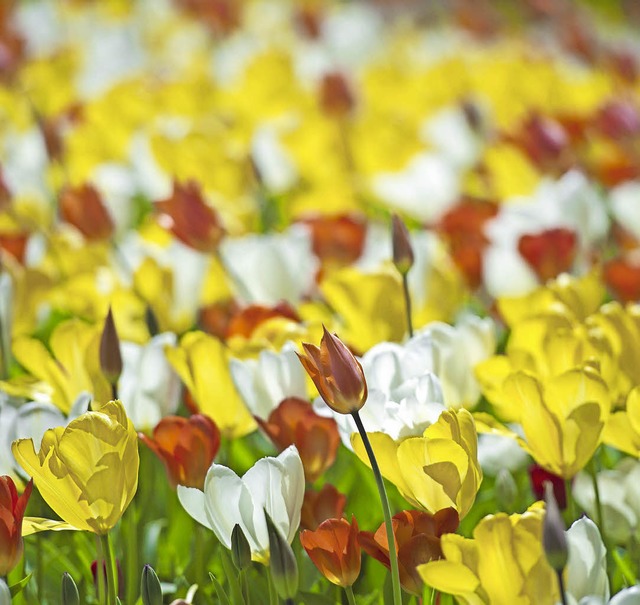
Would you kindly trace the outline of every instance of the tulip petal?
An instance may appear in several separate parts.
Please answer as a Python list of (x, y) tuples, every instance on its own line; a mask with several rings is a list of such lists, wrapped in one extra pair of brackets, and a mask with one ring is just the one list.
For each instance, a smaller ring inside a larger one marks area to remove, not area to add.
[(483, 603), (480, 598), (473, 594), (480, 584), (479, 580), (471, 570), (459, 563), (443, 560), (426, 563), (417, 567), (418, 572), (426, 584), (433, 587), (442, 592), (459, 596), (464, 596), (469, 605), (477, 603), (479, 605)]
[(182, 506), (189, 515), (200, 524), (212, 530), (213, 530), (205, 509), (206, 504), (205, 495), (202, 491), (196, 488), (188, 487), (181, 485), (177, 485), (177, 496)]
[(36, 517), (26, 517), (23, 519), (22, 530), (22, 537), (45, 531), (79, 530), (78, 528), (66, 522)]

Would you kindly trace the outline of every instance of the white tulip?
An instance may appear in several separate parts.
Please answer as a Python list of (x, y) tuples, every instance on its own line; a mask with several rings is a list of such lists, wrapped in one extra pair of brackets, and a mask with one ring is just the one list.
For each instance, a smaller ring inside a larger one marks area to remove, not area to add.
[(10, 591), (8, 586), (4, 580), (0, 579), (0, 605), (11, 605), (12, 600)]
[(247, 407), (254, 416), (267, 420), (271, 412), (278, 407), (281, 401), (289, 397), (307, 398), (306, 374), (296, 354), (296, 346), (291, 342), (287, 342), (279, 353), (266, 349), (261, 351), (257, 359), (231, 359), (230, 369), (234, 383)]
[(118, 383), (119, 396), (123, 403), (128, 416), (138, 430), (146, 430), (154, 428), (162, 418), (175, 412), (178, 407), (181, 387), (179, 378), (170, 365), (164, 352), (166, 347), (176, 347), (177, 338), (175, 334), (167, 332), (153, 336), (145, 346), (125, 341), (121, 343), (121, 352), (123, 363), (123, 370)]
[(213, 463), (205, 477), (204, 491), (179, 485), (177, 491), (180, 502), (189, 515), (201, 524), (212, 530), (223, 545), (230, 550), (232, 531), (236, 524), (240, 526), (250, 545), (253, 559), (262, 562), (267, 562), (269, 558), (269, 542), (264, 513), (266, 511), (282, 534), (291, 543), (298, 529), (305, 486), (304, 471), (296, 446), (290, 446), (276, 458), (270, 457), (260, 459), (241, 479), (232, 469)]
[(311, 238), (308, 229), (301, 225), (296, 225), (283, 233), (263, 235), (250, 235), (238, 238), (225, 238), (220, 247), (221, 257), (224, 265), (234, 282), (239, 296), (244, 302), (268, 305), (274, 305), (283, 300), (296, 304), (313, 288), (318, 261), (313, 254)]

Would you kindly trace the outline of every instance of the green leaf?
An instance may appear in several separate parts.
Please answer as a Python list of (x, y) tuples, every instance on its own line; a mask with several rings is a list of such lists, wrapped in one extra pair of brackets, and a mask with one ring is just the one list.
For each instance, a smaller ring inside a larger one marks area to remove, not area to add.
[(213, 574), (209, 572), (209, 575), (213, 583), (221, 605), (231, 605), (228, 597), (222, 586)]
[(33, 574), (34, 573), (29, 573), (26, 577), (19, 581), (20, 582), (15, 583), (9, 587), (12, 597), (14, 597), (21, 592), (25, 587), (29, 581)]

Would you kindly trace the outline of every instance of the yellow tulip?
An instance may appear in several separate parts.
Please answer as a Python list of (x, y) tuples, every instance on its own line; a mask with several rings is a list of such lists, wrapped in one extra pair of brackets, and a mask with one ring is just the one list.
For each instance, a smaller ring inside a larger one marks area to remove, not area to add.
[(139, 461), (137, 434), (120, 401), (110, 401), (96, 410), (87, 412), (74, 420), (66, 427), (59, 427), (45, 431), (39, 452), (35, 451), (32, 439), (19, 439), (12, 444), (12, 451), (17, 461), (31, 477), (46, 503), (66, 522), (77, 529), (89, 531), (102, 535), (114, 527), (131, 501), (137, 489)]
[(603, 440), (606, 444), (628, 454), (640, 458), (640, 385), (630, 391), (626, 401), (626, 409), (612, 414), (607, 424), (604, 429)]
[(455, 534), (446, 534), (441, 537), (442, 559), (417, 566), (418, 573), (427, 584), (442, 592), (454, 595), (459, 603), (467, 605), (552, 605), (559, 600), (555, 573), (547, 563), (542, 545), (543, 508), (537, 503), (524, 513), (508, 516), (504, 513), (486, 516), (474, 529), (472, 540)]
[(525, 295), (517, 297), (502, 297), (497, 302), (498, 309), (508, 326), (512, 326), (524, 319), (549, 310), (562, 310), (570, 316), (580, 321), (597, 311), (604, 299), (605, 291), (602, 281), (597, 272), (593, 271), (578, 278), (564, 274), (531, 292)]
[(624, 389), (617, 361), (609, 344), (597, 330), (588, 330), (584, 323), (577, 322), (566, 309), (560, 308), (527, 318), (513, 326), (504, 355), (496, 355), (476, 365), (474, 371), (485, 395), (501, 418), (506, 421), (519, 422), (522, 409), (503, 388), (504, 382), (510, 375), (518, 371), (525, 371), (545, 379), (565, 372), (573, 368), (587, 364), (597, 367), (602, 377), (614, 393), (619, 393)]
[[(477, 457), (477, 435), (473, 418), (466, 409), (455, 410), (448, 410), (443, 412), (437, 422), (427, 428), (422, 437), (411, 437), (397, 442), (384, 433), (372, 433), (368, 434), (383, 476), (396, 485), (405, 499), (417, 508), (433, 514), (442, 508), (453, 507), (463, 519), (473, 504), (482, 480), (482, 472)], [(356, 454), (367, 464), (368, 460), (361, 437), (356, 433), (352, 437), (352, 445)]]
[(586, 365), (546, 379), (523, 372), (517, 372), (509, 376), (504, 385), (504, 397), (512, 400), (514, 406), (521, 409), (520, 420), (524, 433), (524, 439), (501, 425), (488, 414), (475, 414), (480, 432), (494, 432), (513, 437), (544, 469), (569, 480), (588, 463), (602, 439), (603, 428), (609, 417), (611, 403), (608, 387), (596, 370)]
[[(26, 337), (17, 338), (13, 346), (13, 351), (16, 358), (33, 376), (45, 383), (54, 404), (67, 415), (80, 392), (85, 391), (92, 393), (96, 401), (105, 402), (109, 400), (111, 392), (110, 386), (100, 369), (99, 360), (99, 348), (101, 329), (100, 325), (93, 326), (78, 319), (61, 322), (54, 330), (49, 341), (49, 351), (42, 342), (34, 338)], [(23, 395), (30, 396), (26, 391)]]
[(240, 437), (256, 429), (256, 423), (243, 402), (233, 382), (229, 366), (229, 354), (223, 343), (217, 339), (202, 332), (195, 331), (188, 333), (182, 338), (178, 347), (166, 349), (166, 354), (169, 361), (186, 386), (201, 412), (212, 418), (225, 436), (231, 438)]

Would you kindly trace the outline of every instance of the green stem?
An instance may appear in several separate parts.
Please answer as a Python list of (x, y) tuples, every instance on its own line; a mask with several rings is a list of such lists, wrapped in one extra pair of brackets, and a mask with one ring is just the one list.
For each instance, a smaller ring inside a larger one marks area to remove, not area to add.
[(566, 597), (562, 571), (560, 570), (561, 571), (556, 571), (559, 585), (560, 594), (562, 605), (567, 605), (567, 601)]
[(356, 603), (355, 596), (353, 591), (352, 586), (345, 586), (344, 590), (347, 596), (347, 598), (349, 605), (356, 605)]
[(575, 508), (575, 504), (572, 491), (572, 486), (571, 479), (565, 479), (565, 485), (566, 503), (567, 527), (575, 520), (576, 515)]
[(634, 573), (630, 567), (627, 563), (621, 556), (619, 552), (615, 548), (612, 552), (612, 557), (618, 568), (620, 572), (629, 586), (637, 585), (637, 579)]
[(389, 551), (389, 559), (392, 578), (393, 596), (393, 601), (394, 605), (402, 605), (402, 598), (399, 577), (399, 572), (396, 543), (393, 531), (389, 503), (384, 483), (370, 442), (359, 415), (358, 411), (353, 411), (352, 415), (364, 444), (374, 475), (378, 489), (383, 511)]
[(44, 579), (43, 548), (42, 543), (43, 537), (41, 533), (37, 533), (36, 537), (36, 594), (39, 602), (42, 602)]
[(116, 600), (118, 589), (117, 584), (116, 567), (116, 563), (109, 535), (108, 533), (100, 536), (100, 540), (104, 556), (107, 580), (107, 605), (116, 605)]
[(105, 574), (104, 576), (105, 562), (103, 544), (100, 536), (96, 535), (96, 548), (97, 554), (96, 567), (96, 571), (97, 599), (99, 603), (105, 603), (106, 596), (105, 585)]
[(206, 573), (205, 566), (206, 568), (205, 559), (205, 537), (204, 533), (206, 529), (198, 523), (196, 523), (195, 532), (194, 559), (195, 559), (194, 572), (196, 584), (204, 585), (204, 580)]
[(599, 487), (597, 480), (597, 471), (595, 461), (595, 454), (589, 464), (589, 470), (592, 480), (595, 495), (596, 523), (599, 527), (603, 543), (607, 545), (603, 513)]
[(250, 593), (248, 580), (247, 575), (247, 570), (240, 570), (240, 578), (244, 594), (243, 598), (244, 598), (245, 605), (250, 605)]
[(126, 531), (126, 603), (134, 603), (137, 599), (139, 587), (138, 558), (138, 515), (136, 502), (134, 498), (130, 505), (126, 515), (123, 521)]
[(403, 293), (404, 295), (406, 318), (409, 336), (411, 338), (414, 334), (412, 319), (412, 310), (411, 299), (408, 282), (408, 273), (404, 272), (402, 275)]

